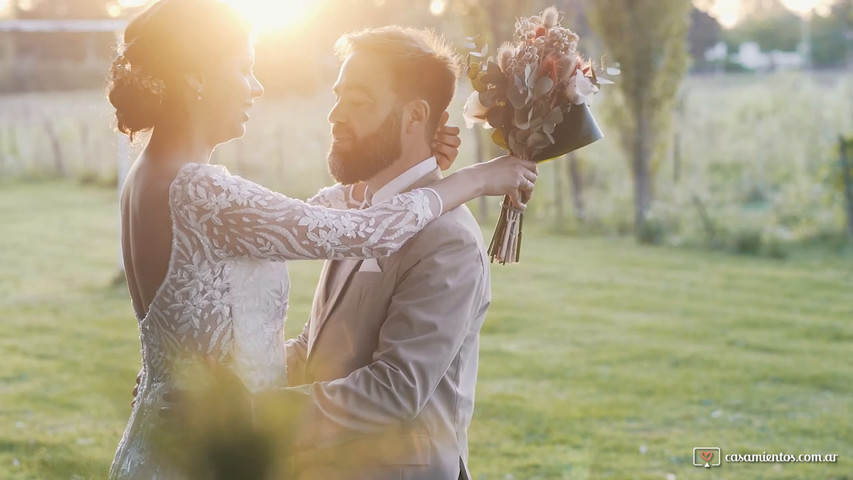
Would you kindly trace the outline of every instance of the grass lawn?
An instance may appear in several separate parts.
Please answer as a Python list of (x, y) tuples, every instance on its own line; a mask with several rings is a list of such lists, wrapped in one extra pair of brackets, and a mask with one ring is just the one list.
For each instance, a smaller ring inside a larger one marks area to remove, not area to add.
[[(475, 479), (853, 479), (853, 258), (820, 256), (779, 261), (697, 251), (639, 247), (627, 239), (559, 237), (531, 229), (526, 237), (521, 266), (493, 268), (493, 304), (483, 332), (476, 416), (470, 431), (471, 465)], [(64, 183), (0, 183), (0, 479), (103, 479), (129, 413), (130, 391), (139, 366), (138, 335), (124, 284), (116, 284), (118, 223), (115, 191)], [(838, 453), (838, 463), (728, 464), (710, 470), (692, 466), (693, 447), (720, 447), (724, 453)], [(298, 333), (307, 313), (321, 262), (293, 262), (289, 336)]]

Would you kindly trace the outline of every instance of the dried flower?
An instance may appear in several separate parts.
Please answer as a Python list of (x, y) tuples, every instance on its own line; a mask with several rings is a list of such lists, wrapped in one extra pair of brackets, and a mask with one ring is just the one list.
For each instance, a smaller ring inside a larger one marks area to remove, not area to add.
[(545, 9), (541, 15), (542, 21), (543, 26), (549, 29), (558, 26), (559, 20), (559, 14), (556, 8), (552, 6)]

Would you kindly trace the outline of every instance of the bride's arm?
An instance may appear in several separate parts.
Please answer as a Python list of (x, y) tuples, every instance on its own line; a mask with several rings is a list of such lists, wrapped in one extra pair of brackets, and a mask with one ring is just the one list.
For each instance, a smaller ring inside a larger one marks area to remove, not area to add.
[(208, 240), (215, 254), (224, 257), (248, 257), (275, 260), (310, 259), (370, 258), (386, 256), (394, 252), (445, 209), (451, 209), (480, 195), (511, 193), (520, 204), (519, 187), (533, 187), (535, 164), (526, 164), (512, 157), (504, 157), (498, 160), (465, 168), (432, 186), (397, 195), (386, 201), (363, 210), (342, 210), (316, 206), (285, 196), (228, 172), (224, 167), (192, 164), (183, 168), (173, 184), (171, 193), (176, 219), (187, 229)]
[(228, 172), (222, 167), (206, 165), (189, 165), (183, 169), (173, 184), (171, 194), (176, 221), (193, 234), (203, 238), (214, 254), (221, 257), (247, 257), (272, 260), (366, 258), (385, 256), (396, 251), (402, 244), (440, 213), (440, 199), (434, 191), (422, 189), (394, 197), (391, 201), (363, 210), (342, 210), (318, 206), (285, 196)]

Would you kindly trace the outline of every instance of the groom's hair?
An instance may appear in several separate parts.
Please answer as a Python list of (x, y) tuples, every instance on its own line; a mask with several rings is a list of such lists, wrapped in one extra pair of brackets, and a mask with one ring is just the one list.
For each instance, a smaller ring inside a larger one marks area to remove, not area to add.
[(350, 55), (359, 52), (375, 55), (387, 63), (393, 75), (392, 84), (396, 95), (405, 102), (417, 99), (425, 99), (431, 108), (427, 124), (427, 134), (429, 139), (434, 135), (443, 112), (447, 109), (454, 94), (456, 83), (460, 68), (458, 58), (446, 41), (432, 31), (398, 26), (397, 25), (368, 29), (344, 35), (336, 41), (335, 50), (341, 62)]

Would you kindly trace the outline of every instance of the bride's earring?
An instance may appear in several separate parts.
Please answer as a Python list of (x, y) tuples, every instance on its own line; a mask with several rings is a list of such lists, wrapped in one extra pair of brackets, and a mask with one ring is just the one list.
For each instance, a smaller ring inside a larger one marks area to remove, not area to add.
[(198, 90), (197, 92), (196, 90), (197, 97), (196, 97), (198, 101), (201, 101), (202, 99), (202, 95), (200, 90)]

